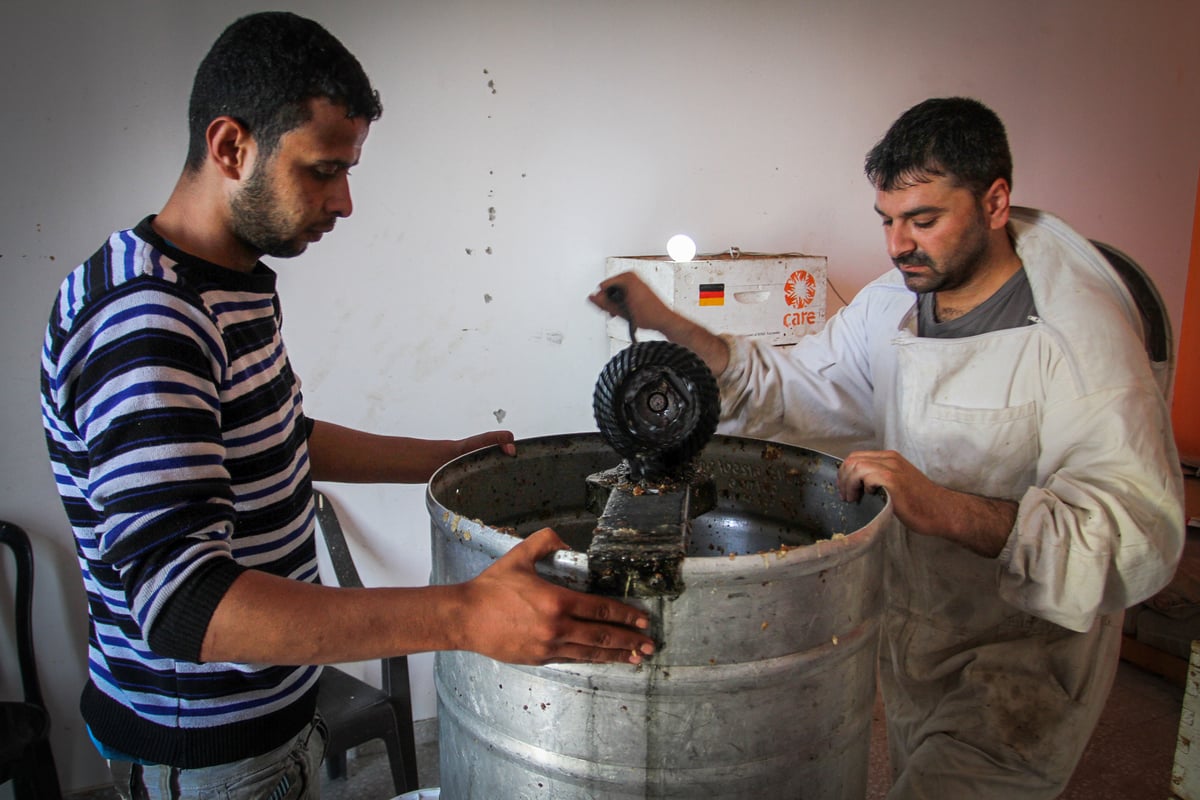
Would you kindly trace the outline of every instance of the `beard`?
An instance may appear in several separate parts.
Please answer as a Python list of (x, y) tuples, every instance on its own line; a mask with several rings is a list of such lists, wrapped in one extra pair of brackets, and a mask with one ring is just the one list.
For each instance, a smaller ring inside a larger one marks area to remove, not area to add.
[(267, 179), (265, 169), (257, 167), (241, 190), (233, 197), (230, 204), (233, 234), (247, 246), (265, 255), (283, 258), (289, 258), (302, 254), (309, 244), (296, 235), (296, 224), (284, 210), (272, 185)]
[(919, 274), (902, 273), (907, 289), (919, 294), (957, 289), (966, 284), (975, 276), (988, 254), (990, 246), (988, 229), (984, 212), (981, 206), (976, 223), (965, 231), (956, 248), (940, 261), (919, 249), (892, 260), (897, 269), (909, 266), (927, 266), (930, 272)]

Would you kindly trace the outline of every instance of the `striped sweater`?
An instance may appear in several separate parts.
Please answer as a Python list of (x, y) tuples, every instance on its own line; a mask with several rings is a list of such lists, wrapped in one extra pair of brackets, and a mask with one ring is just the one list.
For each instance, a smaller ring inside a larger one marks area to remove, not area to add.
[(80, 702), (84, 718), (97, 742), (134, 759), (188, 768), (220, 764), (265, 752), (284, 742), (312, 718), (319, 668), (199, 662), (200, 650), (209, 620), (230, 584), (247, 568), (305, 581), (317, 582), (311, 485), (299, 380), (293, 374), (280, 336), (275, 274), (261, 263), (248, 274), (200, 261), (171, 246), (153, 231), (149, 217), (131, 230), (119, 231), (64, 281), (52, 310), (42, 354), (41, 390), (44, 427), (55, 480), (72, 528), (89, 607), (89, 679)]

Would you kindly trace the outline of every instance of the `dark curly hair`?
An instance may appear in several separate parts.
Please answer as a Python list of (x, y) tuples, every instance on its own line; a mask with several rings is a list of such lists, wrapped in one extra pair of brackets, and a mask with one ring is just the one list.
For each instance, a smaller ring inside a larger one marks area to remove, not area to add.
[(865, 175), (878, 190), (890, 191), (944, 176), (969, 189), (979, 198), (1000, 177), (1012, 186), (1012, 159), (1004, 126), (996, 114), (977, 100), (960, 97), (929, 99), (911, 108), (895, 121), (884, 136), (865, 157)]
[(189, 104), (189, 145), (185, 167), (189, 172), (199, 169), (207, 155), (206, 131), (213, 118), (228, 115), (246, 127), (265, 154), (273, 152), (283, 134), (306, 122), (311, 116), (306, 103), (310, 98), (325, 98), (345, 108), (348, 118), (361, 117), (372, 123), (382, 115), (381, 101), (357, 59), (333, 36), (319, 24), (289, 12), (266, 12), (246, 16), (234, 22), (221, 34), (197, 69)]

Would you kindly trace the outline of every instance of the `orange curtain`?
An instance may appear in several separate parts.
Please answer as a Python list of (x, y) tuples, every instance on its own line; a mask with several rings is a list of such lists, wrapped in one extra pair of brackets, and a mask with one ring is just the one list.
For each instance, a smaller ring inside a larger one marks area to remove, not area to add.
[(1172, 420), (1176, 439), (1182, 459), (1187, 465), (1200, 466), (1200, 180), (1198, 180), (1197, 195), (1194, 217), (1192, 243), (1186, 287), (1184, 313), (1177, 349), (1177, 362), (1172, 410)]

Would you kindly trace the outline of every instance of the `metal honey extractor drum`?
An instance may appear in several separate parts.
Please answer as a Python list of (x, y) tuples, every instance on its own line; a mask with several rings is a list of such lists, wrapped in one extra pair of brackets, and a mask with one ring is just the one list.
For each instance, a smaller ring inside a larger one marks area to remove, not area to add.
[[(643, 665), (512, 666), (467, 652), (438, 653), (435, 672), (439, 711), (441, 796), (449, 800), (543, 798), (861, 798), (865, 795), (882, 585), (882, 534), (892, 514), (883, 496), (869, 496), (858, 506), (842, 502), (835, 491), (836, 459), (813, 450), (717, 435), (695, 462), (716, 484), (716, 507), (693, 520), (681, 574), (683, 587), (677, 596), (630, 599), (650, 611), (660, 649)], [(598, 519), (589, 505), (587, 477), (611, 468), (619, 460), (597, 433), (519, 440), (515, 459), (493, 448), (466, 455), (443, 467), (430, 482), (427, 501), (433, 527), (433, 583), (455, 583), (473, 578), (524, 536), (544, 526), (554, 527), (576, 552), (560, 552), (540, 570), (548, 579), (585, 591), (588, 581), (587, 549)]]

